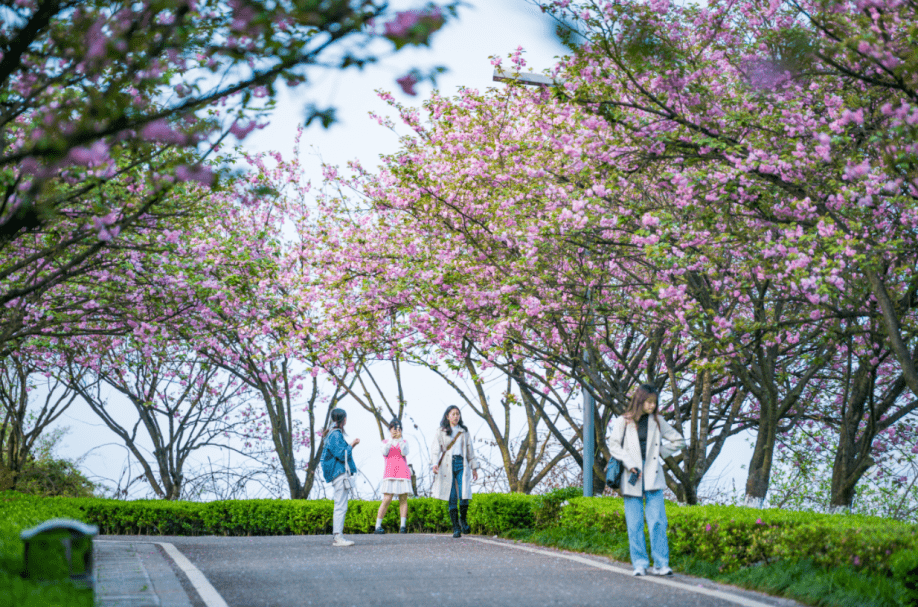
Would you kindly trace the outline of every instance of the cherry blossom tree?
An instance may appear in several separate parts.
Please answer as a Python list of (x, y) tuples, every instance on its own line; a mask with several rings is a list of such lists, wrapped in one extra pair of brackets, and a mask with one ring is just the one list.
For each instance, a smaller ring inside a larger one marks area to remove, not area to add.
[[(0, 31), (0, 88), (5, 92), (0, 121), (5, 126), (0, 162), (9, 182), (0, 211), (3, 233), (7, 237), (47, 221), (57, 208), (56, 200), (40, 196), (45, 186), (71, 165), (111, 166), (110, 147), (152, 141), (191, 147), (226, 128), (240, 139), (257, 126), (259, 114), (269, 107), (279, 80), (295, 85), (309, 81), (312, 70), (360, 68), (376, 61), (381, 49), (372, 42), (387, 38), (397, 50), (407, 45), (424, 45), (455, 9), (455, 5), (392, 13), (385, 2), (275, 3), (245, 0), (231, 2), (168, 0), (127, 5), (103, 1), (88, 4), (53, 0), (31, 0), (2, 7), (4, 27)], [(208, 121), (200, 111), (221, 103), (230, 123)], [(178, 174), (194, 177), (199, 169), (186, 168)], [(333, 114), (314, 111), (327, 124)]]
[(293, 499), (306, 499), (315, 484), (328, 412), (336, 406), (350, 380), (350, 370), (326, 394), (321, 382), (321, 357), (329, 337), (322, 333), (321, 318), (298, 302), (322, 291), (313, 291), (302, 273), (304, 249), (300, 240), (285, 235), (285, 227), (295, 221), (308, 221), (306, 198), (310, 189), (296, 155), (287, 162), (278, 153), (242, 157), (250, 170), (218, 191), (200, 190), (211, 212), (181, 233), (165, 232), (157, 236), (168, 252), (167, 262), (152, 269), (140, 303), (161, 319), (156, 324), (214, 367), (223, 370), (248, 389), (252, 399), (243, 412), (245, 428), (241, 433), (246, 453), (275, 462)]
[[(246, 386), (221, 373), (219, 369), (189, 352), (174, 347), (145, 344), (135, 339), (109, 338), (97, 339), (82, 337), (71, 341), (72, 354), (59, 374), (69, 386), (125, 445), (140, 466), (151, 489), (160, 498), (174, 500), (182, 497), (187, 463), (195, 452), (210, 447), (229, 448), (227, 438), (237, 420), (234, 412), (247, 401)], [(112, 396), (123, 398), (131, 407), (120, 407), (112, 400)]]
[[(434, 97), (425, 107), (432, 120), (423, 124), (415, 110), (399, 107), (403, 120), (412, 128), (413, 139), (405, 138), (403, 150), (389, 159), (379, 177), (359, 170), (355, 179), (342, 179), (333, 168), (328, 171), (333, 193), (324, 198), (323, 217), (328, 223), (319, 229), (315, 240), (326, 283), (342, 293), (326, 303), (326, 315), (342, 325), (379, 326), (368, 318), (404, 316), (404, 338), (434, 344), (461, 361), (463, 341), (475, 343), (487, 365), (499, 367), (531, 395), (546, 394), (567, 381), (566, 394), (575, 386), (592, 391), (600, 406), (596, 429), (600, 448), (593, 475), (601, 480), (605, 457), (605, 430), (613, 415), (621, 413), (634, 386), (646, 380), (664, 387), (671, 374), (683, 388), (693, 385), (692, 360), (699, 360), (697, 345), (675, 348), (676, 333), (670, 328), (686, 313), (677, 307), (671, 319), (654, 313), (658, 301), (643, 294), (655, 284), (654, 269), (639, 252), (645, 241), (642, 199), (616, 196), (618, 176), (606, 172), (603, 159), (570, 161), (570, 156), (602, 139), (601, 123), (565, 104), (554, 103), (545, 94), (514, 90), (484, 95), (466, 90), (455, 100)], [(701, 452), (747, 426), (737, 422), (736, 406), (720, 407), (719, 392), (730, 388), (718, 379), (711, 399), (673, 402), (687, 410), (717, 403), (715, 416), (698, 437)], [(551, 423), (552, 413), (540, 412), (554, 436), (577, 462), (582, 462), (580, 448)], [(565, 396), (550, 401), (577, 433), (582, 429)], [(695, 489), (703, 476), (697, 469), (673, 483), (690, 482)], [(664, 372), (665, 351), (670, 354), (670, 373)], [(715, 427), (726, 435), (708, 434)], [(553, 370), (546, 383), (545, 368)]]
[(834, 288), (876, 299), (890, 345), (913, 393), (918, 387), (918, 375), (910, 351), (915, 302), (914, 256), (915, 186), (915, 61), (910, 40), (916, 9), (912, 3), (741, 2), (679, 7), (656, 2), (554, 2), (551, 9), (575, 18), (591, 44), (560, 68), (569, 78), (561, 94), (597, 111), (623, 139), (630, 141), (636, 158), (652, 167), (678, 163), (663, 172), (660, 185), (672, 189), (681, 207), (696, 210), (703, 199), (731, 225), (723, 232), (748, 244), (758, 240), (761, 254), (747, 257), (778, 280), (815, 299), (821, 316), (835, 312), (825, 301)]
[[(98, 255), (134, 232), (181, 210), (160, 208), (182, 198), (169, 193), (189, 183), (213, 184), (215, 176), (214, 154), (230, 139), (240, 140), (263, 123), (279, 85), (307, 87), (318, 71), (360, 69), (406, 46), (429, 44), (431, 36), (456, 12), (456, 6), (429, 5), (395, 13), (383, 2), (268, 3), (251, 0), (230, 2), (167, 0), (126, 5), (104, 1), (88, 3), (53, 0), (29, 0), (0, 6), (0, 184), (0, 352), (15, 351), (25, 338), (80, 312), (73, 302), (62, 309), (64, 282), (104, 269)], [(334, 109), (312, 107), (307, 123), (317, 119), (326, 127), (334, 121)], [(414, 82), (427, 76), (413, 69)]]
[(50, 427), (73, 403), (78, 396), (64, 384), (50, 375), (40, 360), (23, 353), (9, 355), (0, 361), (0, 411), (3, 419), (0, 425), (0, 464), (9, 471), (11, 481), (15, 483), (25, 464), (32, 459)]

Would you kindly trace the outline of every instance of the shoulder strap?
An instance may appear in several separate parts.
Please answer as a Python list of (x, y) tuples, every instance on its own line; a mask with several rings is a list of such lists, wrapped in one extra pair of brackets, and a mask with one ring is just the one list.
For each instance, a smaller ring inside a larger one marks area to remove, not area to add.
[(460, 437), (462, 432), (457, 431), (456, 435), (446, 448), (443, 450), (441, 446), (441, 454), (437, 464), (438, 469), (442, 464), (442, 460), (445, 455), (453, 446)]

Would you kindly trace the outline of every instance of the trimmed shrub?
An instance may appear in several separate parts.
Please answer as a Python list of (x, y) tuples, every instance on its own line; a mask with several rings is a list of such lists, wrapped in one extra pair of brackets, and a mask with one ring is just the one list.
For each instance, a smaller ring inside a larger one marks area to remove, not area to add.
[[(732, 571), (755, 564), (785, 560), (793, 562), (809, 558), (816, 565), (829, 568), (849, 565), (855, 569), (893, 575), (893, 555), (918, 552), (918, 527), (886, 519), (856, 515), (827, 515), (775, 509), (759, 510), (733, 506), (682, 506), (667, 502), (666, 509), (669, 526), (670, 554), (691, 556), (710, 562), (718, 563), (722, 571)], [(593, 527), (609, 533), (627, 532), (623, 503), (620, 498), (574, 498), (563, 510), (559, 521), (562, 527), (581, 529)], [(904, 571), (908, 564), (896, 565)]]
[(86, 520), (99, 526), (100, 534), (125, 535), (198, 535), (205, 532), (201, 514), (203, 504), (187, 502), (173, 502), (150, 500), (125, 501), (98, 499), (74, 499), (67, 500), (83, 512)]
[[(233, 536), (330, 534), (332, 529), (333, 502), (329, 500), (244, 500), (201, 503), (153, 501), (149, 500), (125, 501), (94, 499), (76, 499), (68, 501), (85, 514), (85, 519), (100, 526), (100, 533), (118, 535), (210, 535)], [(409, 499), (408, 527), (412, 531), (444, 532), (449, 526), (446, 502), (430, 498)], [(380, 501), (351, 500), (345, 521), (345, 533), (371, 533), (374, 529)], [(395, 530), (399, 527), (398, 501), (390, 506), (384, 518), (384, 527)]]
[(560, 520), (562, 505), (568, 502), (572, 499), (583, 496), (583, 490), (579, 487), (567, 487), (553, 490), (543, 495), (535, 496), (532, 507), (533, 523), (536, 528), (542, 528), (557, 525)]
[(509, 494), (489, 494), (477, 495), (471, 500), (468, 515), (468, 522), (474, 533), (489, 534), (497, 534), (508, 529), (532, 527), (534, 522), (532, 508), (535, 501), (535, 496), (514, 493)]

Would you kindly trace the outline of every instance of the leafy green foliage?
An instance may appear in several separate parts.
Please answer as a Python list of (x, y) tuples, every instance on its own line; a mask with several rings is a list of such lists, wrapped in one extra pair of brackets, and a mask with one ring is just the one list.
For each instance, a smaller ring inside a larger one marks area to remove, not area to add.
[(0, 570), (0, 607), (93, 607), (94, 603), (92, 592), (84, 589), (79, 589), (69, 584), (40, 585), (4, 570)]
[[(829, 515), (772, 509), (761, 510), (732, 506), (681, 506), (667, 502), (670, 550), (673, 555), (690, 556), (718, 564), (719, 570), (726, 572), (782, 561), (795, 562), (809, 560), (817, 566), (828, 568), (851, 566), (855, 571), (894, 575), (893, 565), (899, 554), (918, 552), (918, 527), (881, 518), (853, 515)], [(559, 526), (568, 529), (594, 528), (604, 532), (616, 534), (627, 533), (622, 499), (576, 498), (563, 510)], [(906, 563), (898, 566), (903, 571), (910, 568)]]
[(563, 487), (548, 492), (535, 498), (532, 511), (534, 526), (540, 528), (556, 524), (561, 514), (562, 503), (583, 495), (583, 490), (578, 487)]
[(20, 492), (40, 496), (92, 497), (95, 485), (83, 475), (74, 463), (67, 460), (50, 457), (43, 457), (26, 462), (19, 474), (14, 477), (13, 473), (0, 462), (0, 490), (13, 489)]
[[(918, 593), (918, 527), (881, 518), (852, 515), (832, 515), (724, 506), (683, 506), (667, 502), (671, 564), (682, 572), (785, 596), (816, 605), (912, 605)], [(145, 500), (128, 502), (94, 498), (43, 498), (11, 492), (0, 493), (0, 605), (80, 605), (79, 600), (60, 599), (61, 589), (40, 589), (17, 575), (22, 569), (21, 530), (53, 517), (69, 517), (98, 525), (104, 534), (193, 535), (211, 534), (224, 536), (331, 534), (333, 506), (332, 500), (245, 500), (202, 503)], [(582, 498), (579, 488), (562, 488), (540, 496), (517, 494), (478, 494), (470, 503), (469, 522), (475, 534), (492, 534), (558, 548), (606, 555), (621, 561), (630, 560), (623, 502), (620, 498)], [(446, 532), (449, 527), (447, 502), (430, 498), (409, 499), (408, 527), (411, 532)], [(374, 528), (380, 501), (351, 500), (345, 523), (345, 533), (371, 533)], [(392, 532), (398, 528), (398, 507), (394, 503), (384, 518), (384, 527)], [(42, 597), (43, 603), (22, 602), (29, 592)]]
[(533, 515), (533, 506), (537, 498), (530, 495), (515, 493), (493, 494), (477, 495), (470, 503), (468, 521), (474, 533), (495, 534), (507, 529), (532, 527), (534, 522)]
[(19, 535), (21, 531), (49, 519), (63, 517), (86, 521), (86, 517), (74, 503), (65, 499), (44, 498), (11, 492), (1, 492), (0, 497), (0, 607), (14, 606), (21, 607), (91, 607), (93, 603), (91, 594), (73, 587), (68, 584), (43, 585), (21, 578), (20, 574), (24, 567), (23, 558), (24, 547)]
[[(671, 566), (679, 572), (720, 582), (790, 598), (812, 605), (842, 607), (907, 607), (914, 604), (914, 598), (901, 578), (859, 571), (849, 566), (830, 568), (819, 567), (807, 558), (801, 561), (782, 561), (743, 568), (729, 572), (722, 571), (719, 565), (693, 556), (672, 555)], [(620, 561), (628, 562), (630, 558), (627, 532), (610, 533), (591, 528), (582, 529), (554, 527), (543, 529), (514, 529), (501, 534), (504, 538), (567, 550), (607, 556)]]

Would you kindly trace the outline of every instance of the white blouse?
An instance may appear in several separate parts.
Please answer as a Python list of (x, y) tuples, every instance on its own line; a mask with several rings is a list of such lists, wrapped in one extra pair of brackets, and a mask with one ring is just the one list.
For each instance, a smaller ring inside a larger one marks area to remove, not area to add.
[(408, 443), (406, 439), (403, 438), (395, 440), (387, 439), (382, 442), (381, 450), (383, 456), (387, 456), (391, 447), (394, 446), (398, 446), (403, 456), (407, 456), (408, 452)]
[(460, 426), (454, 427), (452, 436), (446, 437), (446, 446), (458, 436), (458, 438), (444, 456), (443, 460), (444, 464), (451, 462), (454, 455), (463, 456), (464, 458), (465, 451), (464, 449), (468, 434)]

